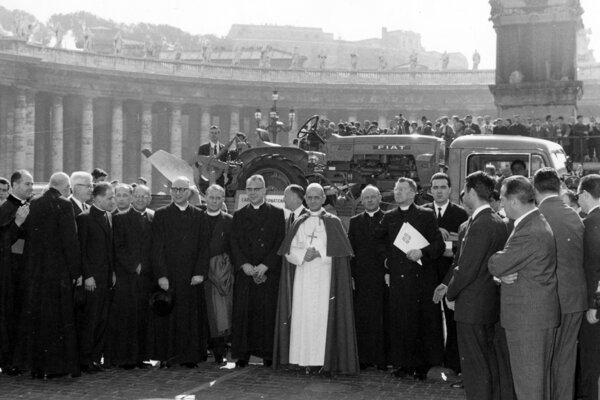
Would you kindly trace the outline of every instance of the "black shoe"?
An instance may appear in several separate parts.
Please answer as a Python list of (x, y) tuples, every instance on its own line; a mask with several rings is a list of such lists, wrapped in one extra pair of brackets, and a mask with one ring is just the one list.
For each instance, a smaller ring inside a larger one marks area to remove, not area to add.
[(420, 381), (425, 381), (427, 378), (427, 374), (422, 372), (415, 372), (414, 375), (414, 379)]
[(79, 371), (77, 372), (71, 373), (70, 376), (72, 378), (77, 378), (81, 377), (82, 373)]
[(271, 367), (273, 362), (272, 363), (272, 359), (263, 359), (263, 366), (266, 367)]
[(89, 372), (104, 372), (105, 370), (105, 369), (100, 363), (94, 362), (93, 363), (89, 365)]
[(144, 362), (139, 362), (136, 364), (137, 368), (142, 369), (147, 369), (152, 367), (152, 365), (148, 363)]
[(392, 375), (395, 377), (400, 378), (404, 378), (406, 377), (408, 373), (407, 373), (406, 369), (402, 368), (398, 368), (392, 371)]
[(456, 389), (463, 389), (464, 387), (462, 379), (461, 381), (457, 381), (451, 384), (450, 387)]
[(388, 369), (386, 365), (378, 364), (377, 366), (377, 370), (383, 371), (387, 371), (387, 369)]
[(159, 366), (159, 370), (160, 369), (170, 368), (170, 364), (166, 361), (161, 361)]
[(218, 356), (214, 356), (215, 362), (215, 363), (219, 365), (223, 365), (224, 364), (224, 360), (223, 356), (219, 356), (221, 355)]
[(197, 368), (199, 366), (195, 363), (191, 362), (187, 362), (185, 363), (180, 363), (180, 366), (185, 367), (189, 369)]
[(244, 368), (248, 366), (248, 362), (249, 361), (240, 359), (241, 360), (236, 361), (236, 368)]
[(32, 379), (44, 379), (44, 373), (43, 371), (39, 369), (36, 369), (31, 371), (31, 375)]
[(124, 365), (120, 365), (119, 367), (125, 370), (131, 370), (135, 368), (136, 366), (136, 364), (122, 364)]
[(361, 363), (359, 364), (360, 370), (366, 370), (369, 366), (369, 364), (365, 363)]

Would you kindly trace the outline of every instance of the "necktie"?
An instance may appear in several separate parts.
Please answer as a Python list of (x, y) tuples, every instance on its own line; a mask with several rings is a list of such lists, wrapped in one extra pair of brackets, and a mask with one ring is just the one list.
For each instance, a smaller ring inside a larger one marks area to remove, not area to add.
[(218, 153), (217, 149), (217, 145), (216, 145), (214, 146), (213, 147), (213, 154), (216, 156)]
[(291, 227), (292, 226), (295, 219), (295, 214), (292, 212), (289, 217), (288, 220), (288, 227)]
[(440, 207), (438, 207), (438, 212), (437, 216), (438, 220), (442, 218), (442, 208)]

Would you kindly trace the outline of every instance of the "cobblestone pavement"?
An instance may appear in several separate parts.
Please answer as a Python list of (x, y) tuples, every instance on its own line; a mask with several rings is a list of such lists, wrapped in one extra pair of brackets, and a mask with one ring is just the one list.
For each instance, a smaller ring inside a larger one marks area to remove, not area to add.
[(114, 369), (95, 374), (85, 374), (80, 378), (57, 378), (46, 380), (33, 380), (27, 375), (15, 377), (0, 375), (0, 399), (5, 400), (23, 399), (42, 400), (101, 399), (154, 400), (173, 399), (180, 394), (194, 394), (198, 400), (223, 399), (404, 399), (408, 400), (441, 399), (464, 399), (464, 390), (451, 388), (448, 382), (440, 382), (432, 380), (417, 382), (411, 379), (399, 379), (391, 376), (389, 372), (368, 369), (356, 377), (341, 376), (332, 378), (327, 378), (317, 375), (305, 375), (303, 370), (274, 370), (255, 364), (243, 369), (220, 368), (213, 363), (202, 363), (198, 369), (175, 368), (167, 369), (128, 370)]

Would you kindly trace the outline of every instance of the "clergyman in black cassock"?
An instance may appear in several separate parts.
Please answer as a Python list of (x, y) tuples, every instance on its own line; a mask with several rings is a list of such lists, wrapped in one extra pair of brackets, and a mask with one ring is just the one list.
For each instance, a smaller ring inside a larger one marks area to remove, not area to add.
[(245, 185), (251, 203), (234, 213), (231, 240), (231, 250), (235, 272), (233, 308), (232, 357), (238, 359), (238, 366), (242, 367), (246, 365), (251, 354), (263, 358), (266, 366), (271, 366), (273, 353), (275, 320), (281, 264), (281, 258), (277, 253), (285, 235), (285, 220), (283, 210), (265, 202), (266, 190), (264, 180), (259, 174), (249, 178)]
[(113, 215), (113, 231), (115, 254), (115, 267), (116, 279), (111, 307), (109, 315), (105, 363), (128, 367), (143, 366), (142, 362), (149, 359), (148, 342), (148, 318), (150, 293), (152, 286), (151, 253), (152, 222), (154, 215), (154, 210), (146, 208), (150, 201), (150, 190), (143, 185), (135, 188), (133, 205), (126, 213)]
[(355, 255), (351, 260), (351, 269), (354, 286), (353, 298), (357, 341), (360, 365), (363, 369), (370, 365), (375, 365), (382, 369), (386, 367), (386, 356), (384, 323), (386, 307), (384, 303), (387, 299), (387, 286), (385, 282), (386, 269), (380, 259), (373, 254), (376, 244), (374, 234), (384, 214), (379, 205), (381, 198), (380, 192), (376, 187), (368, 186), (362, 191), (361, 198), (365, 211), (351, 218), (349, 224), (348, 237)]
[(190, 192), (188, 178), (178, 178), (172, 182), (171, 193), (174, 202), (157, 210), (152, 223), (152, 259), (154, 275), (160, 286), (172, 294), (173, 308), (170, 314), (165, 316), (152, 315), (154, 335), (152, 346), (153, 358), (169, 364), (178, 363), (193, 368), (198, 362), (205, 361), (207, 356), (207, 323), (204, 287), (203, 282), (207, 275), (208, 262), (207, 257), (207, 225), (202, 211), (188, 203)]
[(76, 217), (77, 227), (81, 252), (81, 264), (84, 289), (84, 307), (78, 315), (78, 325), (80, 357), (82, 369), (89, 372), (96, 372), (101, 369), (100, 362), (105, 349), (105, 345), (107, 321), (114, 268), (113, 238), (109, 212), (114, 206), (114, 193), (112, 187), (109, 183), (101, 182), (94, 187), (93, 196), (93, 205)]
[(0, 367), (3, 373), (13, 375), (19, 372), (13, 365), (13, 355), (15, 348), (18, 321), (21, 310), (23, 295), (23, 273), (25, 265), (25, 260), (23, 255), (26, 233), (20, 224), (15, 223), (17, 211), (22, 207), (28, 208), (26, 201), (31, 196), (33, 179), (29, 172), (22, 170), (14, 172), (11, 178), (12, 192), (0, 208)]
[(15, 353), (15, 363), (21, 370), (31, 370), (34, 377), (70, 374), (76, 376), (80, 374), (73, 300), (73, 284), (81, 274), (80, 267), (80, 250), (72, 205), (65, 197), (69, 191), (69, 178), (65, 173), (55, 173), (50, 180), (50, 187), (43, 195), (32, 200), (29, 215), (24, 225), (28, 239), (25, 245), (24, 295), (23, 310), (20, 319), (18, 341)]
[[(436, 287), (438, 278), (435, 260), (441, 256), (445, 246), (433, 212), (429, 209), (413, 204), (417, 186), (413, 180), (406, 178), (399, 178), (394, 190), (395, 199), (399, 206), (385, 214), (376, 232), (376, 239), (378, 243), (377, 254), (390, 270), (390, 321), (391, 357), (396, 370), (394, 374), (399, 377), (411, 375), (418, 379), (425, 379), (429, 366), (441, 365), (443, 361), (443, 335), (440, 305), (433, 303), (431, 295)], [(404, 223), (409, 223), (430, 243), (422, 249), (410, 249), (405, 253), (395, 246), (394, 242)]]

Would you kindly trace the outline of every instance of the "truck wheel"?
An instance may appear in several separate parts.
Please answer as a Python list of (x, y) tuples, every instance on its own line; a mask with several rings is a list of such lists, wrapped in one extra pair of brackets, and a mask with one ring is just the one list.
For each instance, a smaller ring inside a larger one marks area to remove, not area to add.
[(272, 155), (266, 155), (256, 158), (243, 167), (238, 178), (238, 190), (245, 190), (246, 180), (253, 175), (260, 174), (265, 180), (267, 191), (283, 191), (289, 184), (297, 184), (303, 187), (307, 187), (307, 180), (302, 170), (285, 157), (277, 154)]

